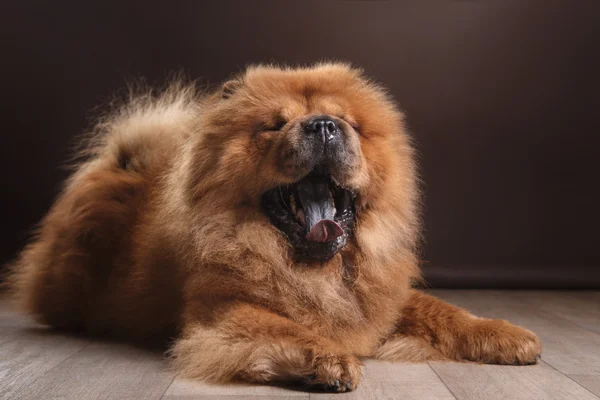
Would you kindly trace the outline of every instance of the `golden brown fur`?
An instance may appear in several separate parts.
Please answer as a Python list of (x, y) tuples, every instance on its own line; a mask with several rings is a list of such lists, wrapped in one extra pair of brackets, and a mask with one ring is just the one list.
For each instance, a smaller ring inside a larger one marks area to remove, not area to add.
[[(411, 289), (411, 282), (420, 277), (415, 252), (419, 235), (418, 196), (413, 151), (400, 114), (383, 90), (363, 77), (361, 72), (342, 64), (320, 64), (309, 68), (285, 69), (267, 66), (252, 67), (211, 95), (202, 95), (178, 83), (161, 95), (137, 97), (99, 123), (88, 161), (80, 165), (39, 227), (37, 236), (16, 261), (12, 281), (19, 306), (43, 323), (56, 327), (139, 340), (165, 336), (174, 331), (179, 335), (171, 351), (174, 363), (186, 376), (220, 382), (235, 379), (262, 382), (298, 380), (343, 390), (356, 388), (361, 376), (360, 356), (392, 360), (467, 360), (496, 363), (534, 363), (542, 348), (535, 334), (502, 321), (485, 320)], [(360, 124), (360, 135), (352, 133), (349, 142), (360, 157), (343, 178), (344, 184), (356, 191), (356, 230), (344, 249), (324, 264), (295, 261), (290, 244), (261, 211), (260, 196), (271, 187), (296, 181), (305, 173), (278, 157), (297, 139), (291, 129), (284, 134), (264, 131), (260, 127), (278, 116), (293, 122), (318, 113), (338, 117), (348, 133), (353, 131), (348, 125)]]

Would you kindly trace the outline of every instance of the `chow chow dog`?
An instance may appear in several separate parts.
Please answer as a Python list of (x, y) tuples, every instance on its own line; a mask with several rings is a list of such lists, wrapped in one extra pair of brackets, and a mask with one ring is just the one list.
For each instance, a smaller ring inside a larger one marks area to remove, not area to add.
[(137, 94), (101, 119), (87, 143), (85, 160), (78, 165), (30, 242), (12, 266), (11, 287), (20, 308), (51, 327), (142, 341), (154, 338), (174, 338), (168, 355), (183, 376), (217, 382), (236, 380), (272, 384), (295, 382), (338, 392), (356, 389), (361, 378), (362, 358), (403, 361), (456, 360), (503, 364), (534, 364), (541, 353), (541, 343), (533, 333), (504, 321), (479, 318), (413, 288), (419, 281), (419, 192), (413, 147), (398, 107), (384, 89), (347, 64), (323, 63), (305, 67), (252, 66), (211, 93), (199, 93), (193, 86), (175, 82), (160, 93)]

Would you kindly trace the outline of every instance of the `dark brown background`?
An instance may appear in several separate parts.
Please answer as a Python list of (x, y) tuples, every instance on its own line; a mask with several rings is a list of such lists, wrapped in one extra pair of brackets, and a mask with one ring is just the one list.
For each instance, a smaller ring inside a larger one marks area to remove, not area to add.
[(9, 261), (23, 243), (30, 228), (45, 213), (67, 172), (59, 167), (67, 157), (73, 137), (86, 129), (91, 108), (107, 101), (127, 80), (143, 76), (152, 84), (161, 83), (171, 70), (182, 69), (203, 82), (217, 82), (240, 70), (246, 63), (266, 61), (305, 63), (323, 59), (349, 60), (389, 87), (408, 115), (408, 124), (416, 137), (426, 197), (424, 271), (433, 286), (599, 288), (600, 284), (598, 230), (600, 226), (599, 147), (600, 2), (596, 0), (366, 1), (172, 1), (73, 1), (7, 0), (0, 5), (1, 63), (0, 210), (0, 262)]

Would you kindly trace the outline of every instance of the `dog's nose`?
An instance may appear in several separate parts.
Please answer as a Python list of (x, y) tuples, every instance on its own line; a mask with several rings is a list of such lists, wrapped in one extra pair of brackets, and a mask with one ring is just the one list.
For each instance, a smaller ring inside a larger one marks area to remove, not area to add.
[(339, 133), (339, 129), (337, 123), (330, 117), (324, 116), (320, 116), (311, 119), (305, 122), (304, 126), (304, 130), (307, 135), (313, 135), (319, 137), (324, 143), (333, 140)]

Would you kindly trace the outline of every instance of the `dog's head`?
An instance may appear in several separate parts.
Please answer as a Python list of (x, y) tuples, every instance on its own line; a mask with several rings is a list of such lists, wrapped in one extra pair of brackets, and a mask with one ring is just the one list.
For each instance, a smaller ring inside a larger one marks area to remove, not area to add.
[(195, 168), (200, 171), (194, 184), (197, 193), (209, 187), (223, 189), (223, 201), (235, 200), (260, 207), (271, 223), (286, 236), (298, 257), (320, 261), (328, 260), (343, 248), (359, 229), (374, 230), (375, 225), (389, 228), (372, 232), (363, 242), (399, 240), (393, 236), (400, 232), (414, 236), (416, 192), (412, 151), (403, 127), (402, 116), (388, 96), (380, 87), (363, 77), (362, 72), (343, 64), (319, 64), (313, 67), (293, 69), (265, 66), (251, 67), (243, 74), (224, 84), (219, 92), (211, 97), (203, 124), (203, 138), (196, 152)]

